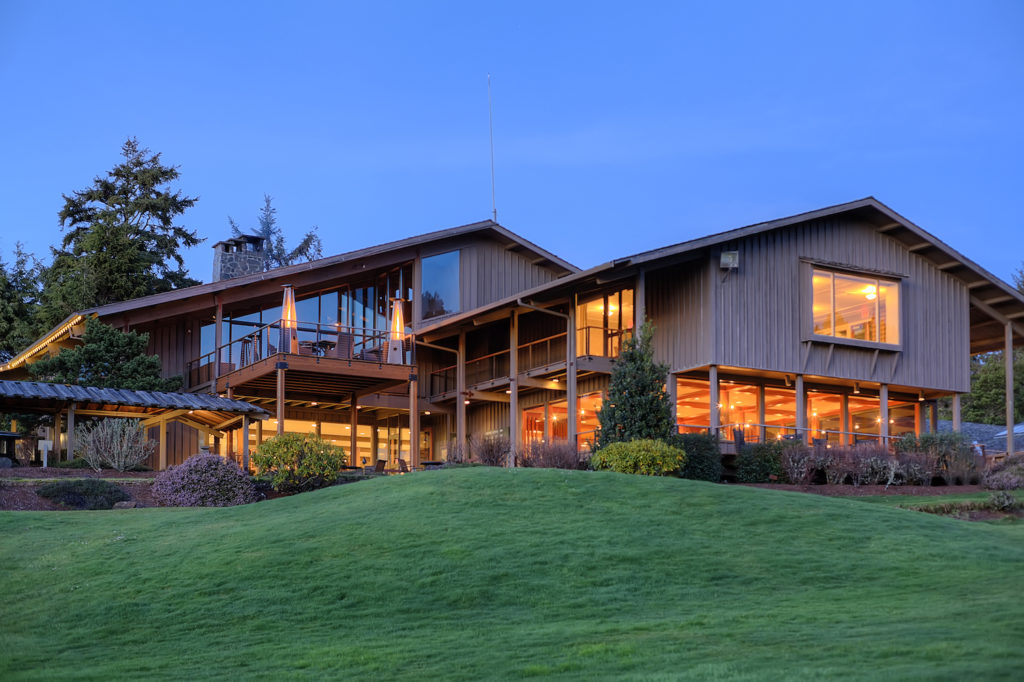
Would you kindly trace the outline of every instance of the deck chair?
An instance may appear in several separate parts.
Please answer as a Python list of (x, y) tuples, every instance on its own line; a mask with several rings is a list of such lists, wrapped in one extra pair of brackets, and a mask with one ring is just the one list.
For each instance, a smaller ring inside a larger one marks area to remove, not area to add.
[(352, 359), (353, 353), (354, 340), (352, 334), (339, 332), (337, 336), (337, 341), (334, 350), (334, 357), (340, 359)]
[(386, 473), (385, 467), (387, 462), (383, 459), (377, 459), (374, 467), (365, 467), (364, 472), (368, 474), (381, 475)]
[(390, 474), (401, 474), (410, 473), (411, 470), (404, 459), (399, 459), (398, 462), (399, 466), (398, 469), (384, 469), (385, 473)]

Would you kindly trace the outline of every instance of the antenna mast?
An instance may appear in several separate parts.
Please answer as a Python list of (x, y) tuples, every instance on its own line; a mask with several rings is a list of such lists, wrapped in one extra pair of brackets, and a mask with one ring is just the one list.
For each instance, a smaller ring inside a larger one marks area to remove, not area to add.
[(497, 222), (495, 191), (494, 149), (493, 122), (493, 110), (491, 90), (491, 76), (488, 72), (487, 78), (488, 94), (489, 122), (490, 142), (491, 179), (492, 199), (492, 212), (494, 222)]

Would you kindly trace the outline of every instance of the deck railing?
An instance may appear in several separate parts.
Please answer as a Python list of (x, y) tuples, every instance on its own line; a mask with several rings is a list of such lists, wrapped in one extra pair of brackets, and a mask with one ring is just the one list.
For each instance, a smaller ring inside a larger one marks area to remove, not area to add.
[[(282, 324), (281, 320), (275, 320), (225, 344), (187, 363), (186, 374), (187, 389), (213, 381), (215, 359), (220, 358), (219, 376), (240, 369), (280, 352), (289, 353), (297, 349), (297, 354), (332, 358), (378, 362), (386, 361), (388, 332), (373, 329), (342, 327), (336, 324), (329, 324), (298, 322), (293, 330)], [(401, 362), (393, 364), (410, 364), (408, 342)]]
[[(567, 333), (561, 333), (518, 345), (518, 371), (523, 372), (565, 361), (566, 355)], [(623, 342), (632, 336), (633, 329), (618, 330), (599, 327), (582, 327), (577, 330), (577, 356), (617, 357), (621, 351)], [(509, 351), (504, 350), (466, 361), (466, 382), (468, 386), (508, 375)], [(430, 372), (430, 395), (439, 395), (456, 390), (457, 365), (451, 365)]]
[[(800, 441), (810, 445), (832, 448), (847, 446), (854, 446), (872, 443), (884, 443), (886, 447), (891, 447), (893, 441), (900, 439), (904, 434), (891, 434), (886, 436), (858, 431), (848, 431), (802, 428), (789, 425), (765, 424), (743, 422), (721, 424), (716, 429), (724, 441), (735, 441), (735, 430), (743, 431), (744, 442), (753, 443), (762, 442), (762, 433), (764, 441), (780, 440)], [(707, 424), (685, 424), (676, 424), (679, 433), (712, 432), (712, 427)]]

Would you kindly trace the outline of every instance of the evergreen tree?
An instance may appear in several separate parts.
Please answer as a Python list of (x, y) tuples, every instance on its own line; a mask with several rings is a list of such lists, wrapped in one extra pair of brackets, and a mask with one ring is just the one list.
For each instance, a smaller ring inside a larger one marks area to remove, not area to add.
[(8, 266), (0, 259), (0, 362), (7, 361), (33, 342), (41, 332), (36, 323), (36, 318), (41, 296), (41, 275), (44, 269), (34, 256), (25, 252), (20, 241), (16, 246), (14, 263)]
[[(1006, 424), (1006, 410), (1005, 406), (1006, 394), (1005, 385), (1006, 377), (1003, 351), (974, 356), (971, 360), (971, 392), (963, 396), (962, 409), (962, 420), (967, 421), (994, 424)], [(1024, 351), (1016, 350), (1014, 354), (1014, 423), (1024, 420)]]
[(47, 272), (42, 315), (45, 326), (55, 325), (71, 312), (197, 284), (187, 273), (179, 249), (194, 246), (201, 241), (194, 232), (174, 224), (177, 217), (194, 205), (197, 199), (167, 188), (180, 177), (177, 167), (163, 165), (159, 155), (140, 147), (136, 139), (131, 138), (124, 143), (121, 153), (124, 159), (103, 177), (97, 176), (89, 188), (64, 196), (64, 206), (58, 215), (65, 233), (60, 249), (53, 249), (53, 263)]
[(671, 416), (671, 411), (665, 384), (669, 367), (654, 362), (653, 347), (653, 328), (650, 322), (644, 322), (634, 337), (625, 341), (622, 352), (615, 362), (610, 381), (609, 392), (599, 412), (600, 431), (598, 435), (598, 449), (614, 442), (641, 439), (652, 439), (672, 442), (676, 432)]
[(41, 360), (29, 366), (29, 370), (35, 380), (53, 383), (62, 383), (105, 388), (118, 388), (134, 390), (173, 391), (181, 387), (182, 377), (161, 378), (161, 363), (158, 357), (147, 355), (148, 334), (139, 334), (135, 332), (122, 332), (93, 318), (87, 318), (82, 345), (71, 349), (65, 348), (55, 356)]
[[(264, 195), (265, 203), (258, 216), (259, 227), (251, 233), (264, 238), (263, 265), (264, 271), (286, 266), (299, 262), (316, 260), (322, 256), (322, 247), (316, 226), (304, 235), (299, 244), (289, 251), (286, 247), (282, 230), (277, 225), (276, 213), (277, 209), (272, 206), (272, 197)], [(228, 220), (234, 236), (243, 236), (243, 232), (229, 215)]]

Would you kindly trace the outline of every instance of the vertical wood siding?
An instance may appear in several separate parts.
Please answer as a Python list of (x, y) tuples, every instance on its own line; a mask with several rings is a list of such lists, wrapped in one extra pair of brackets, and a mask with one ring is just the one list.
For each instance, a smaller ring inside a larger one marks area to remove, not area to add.
[[(658, 328), (655, 339), (658, 356), (675, 370), (714, 363), (770, 371), (806, 374), (961, 392), (969, 390), (968, 295), (965, 285), (870, 226), (845, 216), (796, 225), (717, 246), (700, 267), (713, 270), (703, 278), (694, 264), (662, 269), (648, 275), (648, 311)], [(801, 292), (803, 275), (802, 259), (843, 264), (852, 268), (903, 274), (900, 305), (902, 351), (881, 350), (876, 361), (874, 351), (835, 344), (829, 361), (829, 344), (814, 342), (805, 349), (803, 321), (810, 303)], [(739, 250), (740, 268), (727, 273), (716, 268), (718, 253), (725, 250)], [(708, 310), (714, 310), (714, 329), (708, 334)]]

